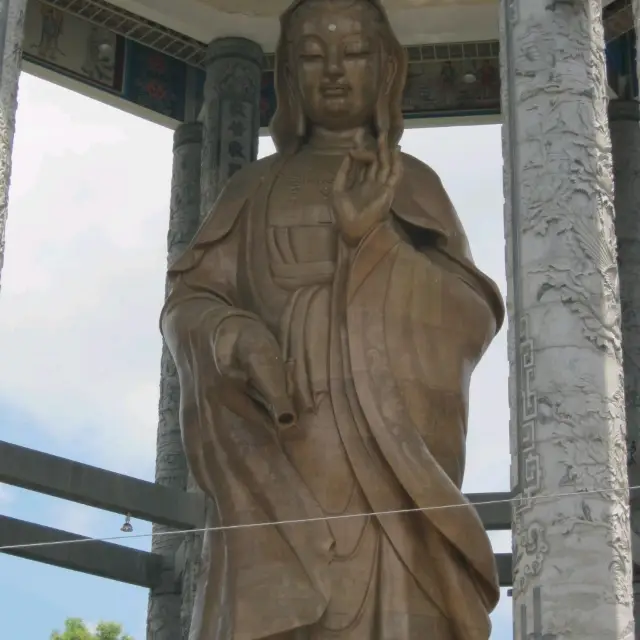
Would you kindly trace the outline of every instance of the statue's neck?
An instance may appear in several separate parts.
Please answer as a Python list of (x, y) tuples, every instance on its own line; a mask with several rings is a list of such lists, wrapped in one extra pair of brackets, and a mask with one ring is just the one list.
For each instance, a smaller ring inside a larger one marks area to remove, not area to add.
[(308, 146), (314, 149), (324, 152), (330, 152), (343, 153), (356, 146), (356, 141), (360, 135), (364, 141), (364, 146), (367, 147), (375, 146), (375, 141), (371, 132), (368, 128), (356, 128), (343, 131), (333, 131), (318, 127), (314, 127), (311, 132), (308, 142)]

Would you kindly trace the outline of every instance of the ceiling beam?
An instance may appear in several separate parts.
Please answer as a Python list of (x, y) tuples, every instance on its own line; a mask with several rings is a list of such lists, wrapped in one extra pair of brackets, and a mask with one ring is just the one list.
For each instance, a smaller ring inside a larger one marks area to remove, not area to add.
[[(161, 583), (163, 564), (163, 557), (158, 555), (107, 542), (98, 541), (64, 531), (0, 515), (0, 547), (46, 543), (46, 545), (23, 548), (3, 550), (4, 553), (124, 583), (152, 589)], [(59, 544), (70, 540), (87, 542), (75, 542), (71, 544)]]
[[(0, 441), (0, 482), (97, 508), (180, 529), (190, 529), (204, 527), (204, 501), (199, 494), (176, 491), (157, 484), (134, 478), (31, 449)], [(467, 498), (474, 503), (487, 531), (511, 529), (511, 516), (510, 493), (468, 493)]]
[[(150, 589), (158, 586), (161, 581), (163, 565), (163, 557), (157, 554), (137, 550), (111, 543), (95, 540), (64, 531), (0, 515), (0, 547), (31, 544), (40, 545), (23, 548), (0, 550), (4, 553), (51, 565)], [(507, 587), (512, 585), (512, 554), (498, 553), (496, 557), (500, 586)], [(84, 541), (68, 544), (60, 544), (68, 541)]]
[(508, 553), (498, 553), (495, 554), (498, 571), (498, 575), (500, 587), (511, 587), (513, 583), (512, 564), (512, 555)]
[(613, 2), (609, 2), (603, 12), (603, 21), (605, 40), (606, 44), (610, 42), (634, 29), (635, 25), (632, 4), (631, 0), (616, 0)]
[(182, 492), (153, 483), (20, 446), (0, 441), (0, 482), (97, 508), (121, 514), (129, 514), (135, 518), (179, 529), (202, 528), (204, 520), (204, 500), (199, 494)]
[(467, 499), (474, 505), (483, 523), (484, 527), (487, 531), (507, 530), (511, 530), (511, 513), (512, 509), (511, 502), (512, 495), (507, 492), (497, 492), (495, 493), (476, 493), (466, 494)]

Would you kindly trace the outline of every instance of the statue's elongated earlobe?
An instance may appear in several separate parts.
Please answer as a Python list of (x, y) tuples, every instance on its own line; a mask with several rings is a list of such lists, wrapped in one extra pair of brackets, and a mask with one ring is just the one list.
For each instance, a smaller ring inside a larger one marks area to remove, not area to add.
[(287, 64), (285, 68), (285, 74), (288, 93), (289, 108), (292, 121), (295, 127), (295, 132), (298, 139), (302, 139), (306, 134), (306, 120), (302, 106), (301, 100), (296, 82), (291, 71), (291, 67)]
[(375, 122), (378, 133), (388, 133), (390, 129), (390, 95), (394, 82), (397, 70), (397, 66), (392, 56), (386, 56), (382, 64), (380, 89), (375, 109)]
[(378, 134), (389, 132), (390, 124), (390, 116), (388, 100), (387, 96), (381, 91), (376, 104), (375, 113), (375, 123)]
[(303, 140), (306, 135), (306, 119), (299, 95), (296, 92), (291, 95), (292, 104), (296, 125), (296, 132), (298, 139)]
[(388, 55), (383, 66), (384, 90), (387, 97), (391, 92), (392, 88), (395, 82), (398, 71), (398, 66), (397, 61), (394, 56)]

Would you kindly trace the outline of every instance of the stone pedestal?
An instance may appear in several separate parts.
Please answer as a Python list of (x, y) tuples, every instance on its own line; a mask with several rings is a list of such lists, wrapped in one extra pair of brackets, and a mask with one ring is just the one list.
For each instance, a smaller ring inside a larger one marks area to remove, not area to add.
[(17, 97), (19, 76), (22, 56), (22, 45), (25, 15), (27, 0), (0, 0), (0, 278), (4, 261), (5, 233), (8, 211), (8, 197), (10, 184), (12, 151), (15, 126), (15, 116), (17, 108)]
[(501, 41), (503, 97), (508, 296), (512, 465), (512, 483), (517, 501), (514, 510), (514, 638), (575, 638), (583, 640), (626, 640), (634, 637), (623, 374), (610, 138), (607, 117), (606, 81), (600, 0), (501, 0)]
[[(616, 226), (622, 319), (622, 337), (625, 384), (629, 483), (633, 486), (640, 485), (640, 455), (637, 450), (640, 443), (640, 107), (637, 101), (612, 100), (609, 106), (609, 118), (612, 146), (615, 192)], [(631, 500), (631, 522), (633, 557), (636, 564), (640, 563), (640, 507), (637, 500)], [(640, 626), (636, 615), (636, 637), (640, 639)], [(634, 593), (640, 592), (640, 584), (634, 584)], [(640, 603), (636, 594), (636, 610), (640, 610)]]
[[(202, 126), (199, 122), (179, 125), (174, 136), (174, 151), (169, 228), (167, 242), (169, 263), (176, 259), (187, 247), (198, 228), (200, 216), (200, 187), (202, 140)], [(161, 365), (160, 397), (156, 468), (156, 482), (184, 492), (187, 488), (188, 471), (183, 448), (179, 420), (180, 389), (175, 365), (167, 347), (163, 345)], [(148, 640), (177, 640), (182, 638), (182, 577), (179, 573), (182, 567), (176, 566), (175, 559), (185, 555), (178, 552), (181, 545), (185, 546), (185, 536), (171, 535), (153, 536), (152, 551), (166, 556), (169, 560), (162, 586), (150, 594), (148, 622)], [(168, 531), (167, 527), (154, 525), (154, 534)]]
[(260, 92), (262, 76), (263, 52), (258, 44), (242, 38), (223, 38), (212, 42), (208, 48), (206, 60), (206, 76), (202, 117), (204, 132), (202, 163), (202, 190), (201, 211), (204, 216), (210, 211), (221, 189), (234, 173), (257, 158), (260, 120)]

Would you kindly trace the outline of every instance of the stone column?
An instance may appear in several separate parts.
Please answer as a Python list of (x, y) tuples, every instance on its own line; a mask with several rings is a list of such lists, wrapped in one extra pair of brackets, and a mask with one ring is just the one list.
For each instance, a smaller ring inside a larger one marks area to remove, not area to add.
[(25, 14), (27, 0), (0, 0), (0, 279), (4, 261), (5, 239), (5, 233), (8, 211), (8, 198), (10, 185), (12, 152), (17, 104), (18, 84), (21, 64)]
[(205, 62), (206, 68), (203, 115), (204, 133), (202, 165), (202, 191), (201, 210), (203, 216), (208, 213), (225, 183), (234, 173), (257, 158), (260, 120), (260, 94), (263, 60), (263, 52), (258, 44), (243, 38), (223, 38), (214, 41), (209, 45)]
[[(616, 226), (622, 319), (622, 343), (623, 349), (629, 484), (634, 487), (640, 484), (640, 459), (637, 450), (640, 439), (640, 107), (637, 101), (612, 100), (609, 106), (609, 119), (611, 135), (615, 190)], [(636, 564), (640, 563), (640, 506), (637, 499), (631, 501), (631, 529), (633, 556)], [(640, 604), (637, 593), (640, 589), (640, 584), (634, 584), (636, 611), (640, 613)], [(640, 639), (640, 625), (636, 614), (636, 637)]]
[(501, 51), (505, 180), (505, 227), (507, 246), (512, 472), (515, 502), (513, 518), (514, 578), (514, 638), (579, 638), (583, 640), (625, 640), (633, 638), (633, 604), (625, 429), (624, 392), (610, 140), (608, 124), (601, 0), (501, 0)]
[[(259, 45), (243, 38), (223, 38), (214, 41), (209, 45), (205, 62), (206, 74), (202, 115), (203, 129), (201, 195), (201, 217), (206, 216), (229, 178), (237, 171), (257, 158), (260, 117), (260, 95), (263, 52)], [(182, 605), (183, 628), (187, 629), (190, 622), (199, 571), (199, 560), (202, 548), (202, 534), (187, 534), (185, 553), (187, 559), (182, 588), (183, 592)], [(191, 476), (188, 483), (188, 491), (199, 491)]]
[[(200, 181), (201, 171), (202, 125), (198, 123), (187, 123), (179, 126), (174, 133), (174, 153), (169, 228), (167, 242), (169, 263), (176, 259), (186, 248), (198, 228), (200, 216)], [(167, 347), (162, 344), (159, 419), (157, 441), (156, 482), (184, 492), (187, 488), (188, 472), (182, 442), (179, 420), (179, 407), (180, 395), (178, 378), (175, 365)], [(178, 551), (185, 538), (177, 535), (153, 536), (152, 551), (167, 556), (168, 560), (165, 578), (160, 588), (151, 591), (148, 616), (148, 640), (174, 640), (182, 638), (182, 593), (181, 576), (176, 573)], [(153, 533), (167, 532), (169, 528), (154, 524)]]

